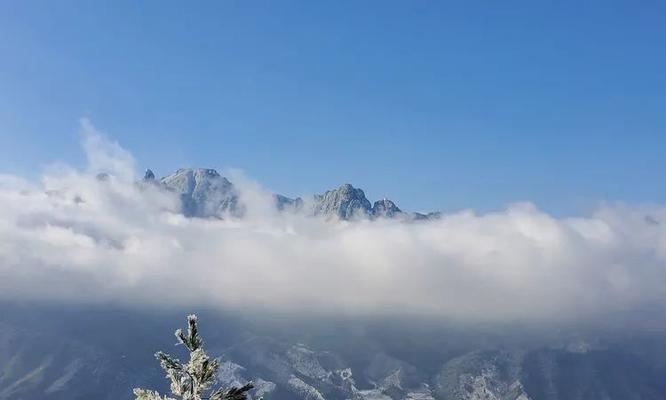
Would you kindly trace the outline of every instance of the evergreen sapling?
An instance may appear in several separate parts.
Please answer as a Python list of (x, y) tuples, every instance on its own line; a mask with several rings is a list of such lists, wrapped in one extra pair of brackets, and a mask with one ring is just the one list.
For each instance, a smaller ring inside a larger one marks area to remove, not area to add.
[(160, 395), (158, 392), (144, 389), (133, 389), (137, 400), (247, 400), (247, 392), (253, 388), (252, 381), (240, 387), (233, 387), (229, 389), (219, 388), (215, 390), (210, 390), (216, 382), (217, 373), (220, 366), (218, 360), (212, 359), (206, 354), (203, 348), (203, 341), (199, 335), (196, 315), (189, 315), (187, 319), (188, 323), (187, 335), (180, 328), (174, 333), (180, 344), (183, 344), (189, 351), (189, 361), (185, 364), (165, 353), (160, 351), (155, 354), (166, 374), (171, 383), (170, 388), (174, 398)]

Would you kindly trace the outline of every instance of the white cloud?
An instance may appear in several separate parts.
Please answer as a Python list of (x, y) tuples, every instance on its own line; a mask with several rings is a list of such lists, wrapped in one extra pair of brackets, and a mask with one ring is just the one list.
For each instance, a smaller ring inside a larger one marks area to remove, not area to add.
[[(132, 182), (135, 167), (132, 156), (115, 143), (110, 143), (85, 120), (84, 148), (90, 164), (85, 173), (71, 169), (45, 172), (41, 184), (31, 184), (17, 177), (0, 175), (0, 298), (77, 302), (112, 302), (143, 305), (180, 304), (231, 308), (242, 307), (296, 312), (423, 313), (446, 317), (467, 317), (475, 319), (569, 317), (604, 313), (663, 303), (666, 298), (666, 207), (606, 206), (587, 218), (555, 218), (526, 203), (514, 205), (501, 212), (478, 215), (470, 211), (446, 215), (440, 220), (424, 223), (407, 223), (391, 221), (328, 222), (299, 215), (280, 215), (269, 208), (271, 197), (261, 187), (238, 174), (234, 175), (251, 218), (240, 220), (190, 220), (179, 215), (176, 198), (152, 186), (142, 187)], [(100, 182), (94, 174), (109, 170), (119, 178)]]
[(101, 132), (86, 118), (82, 118), (80, 121), (81, 132), (83, 136), (82, 144), (86, 154), (90, 173), (108, 173), (127, 181), (134, 179), (135, 165), (135, 161), (131, 154), (117, 143), (107, 139), (105, 134)]

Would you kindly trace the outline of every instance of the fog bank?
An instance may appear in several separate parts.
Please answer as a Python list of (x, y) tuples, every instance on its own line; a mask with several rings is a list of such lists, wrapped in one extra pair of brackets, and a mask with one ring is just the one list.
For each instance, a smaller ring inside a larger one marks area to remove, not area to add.
[[(46, 169), (39, 182), (30, 182), (14, 175), (0, 175), (0, 298), (88, 303), (114, 303), (152, 307), (175, 304), (231, 309), (243, 308), (295, 312), (417, 314), (483, 320), (514, 318), (562, 318), (596, 315), (664, 303), (666, 299), (666, 206), (604, 206), (585, 218), (556, 218), (527, 203), (510, 205), (504, 211), (482, 214), (466, 211), (448, 214), (437, 220), (411, 223), (394, 220), (354, 221), (329, 221), (296, 213), (279, 213), (271, 204), (271, 193), (237, 172), (230, 178), (241, 192), (241, 199), (248, 211), (244, 218), (212, 219), (187, 218), (180, 214), (178, 198), (155, 185), (136, 184), (136, 168), (131, 154), (84, 122), (84, 146), (89, 166), (82, 171), (61, 164)], [(97, 179), (100, 172), (109, 173), (109, 179)]]

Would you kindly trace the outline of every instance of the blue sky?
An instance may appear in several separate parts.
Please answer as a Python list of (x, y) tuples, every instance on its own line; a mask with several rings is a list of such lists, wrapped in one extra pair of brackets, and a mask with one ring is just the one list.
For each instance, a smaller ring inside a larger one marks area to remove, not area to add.
[(207, 2), (67, 1), (0, 1), (0, 170), (33, 177), (44, 165), (56, 160), (82, 166), (85, 162), (79, 146), (78, 119), (86, 117), (133, 153), (142, 168), (151, 167), (159, 176), (182, 166), (237, 167), (272, 190), (291, 195), (319, 192), (347, 181), (363, 188), (371, 199), (390, 197), (404, 208), (414, 210), (475, 208), (482, 211), (500, 208), (508, 202), (528, 200), (555, 214), (579, 214), (602, 202), (666, 203), (666, 6), (660, 1), (527, 1), (523, 2), (339, 1), (223, 1)]

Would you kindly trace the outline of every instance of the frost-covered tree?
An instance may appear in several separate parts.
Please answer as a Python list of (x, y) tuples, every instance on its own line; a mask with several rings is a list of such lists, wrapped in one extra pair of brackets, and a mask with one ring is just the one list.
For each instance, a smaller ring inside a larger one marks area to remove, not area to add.
[(254, 387), (250, 382), (241, 387), (211, 389), (216, 382), (216, 378), (220, 363), (206, 354), (203, 348), (203, 342), (199, 335), (196, 315), (189, 315), (187, 319), (188, 323), (188, 330), (186, 335), (180, 328), (175, 333), (177, 340), (189, 350), (189, 361), (185, 364), (161, 351), (155, 354), (171, 383), (171, 391), (176, 398), (161, 396), (158, 392), (144, 389), (133, 389), (137, 400), (246, 400), (248, 391)]

